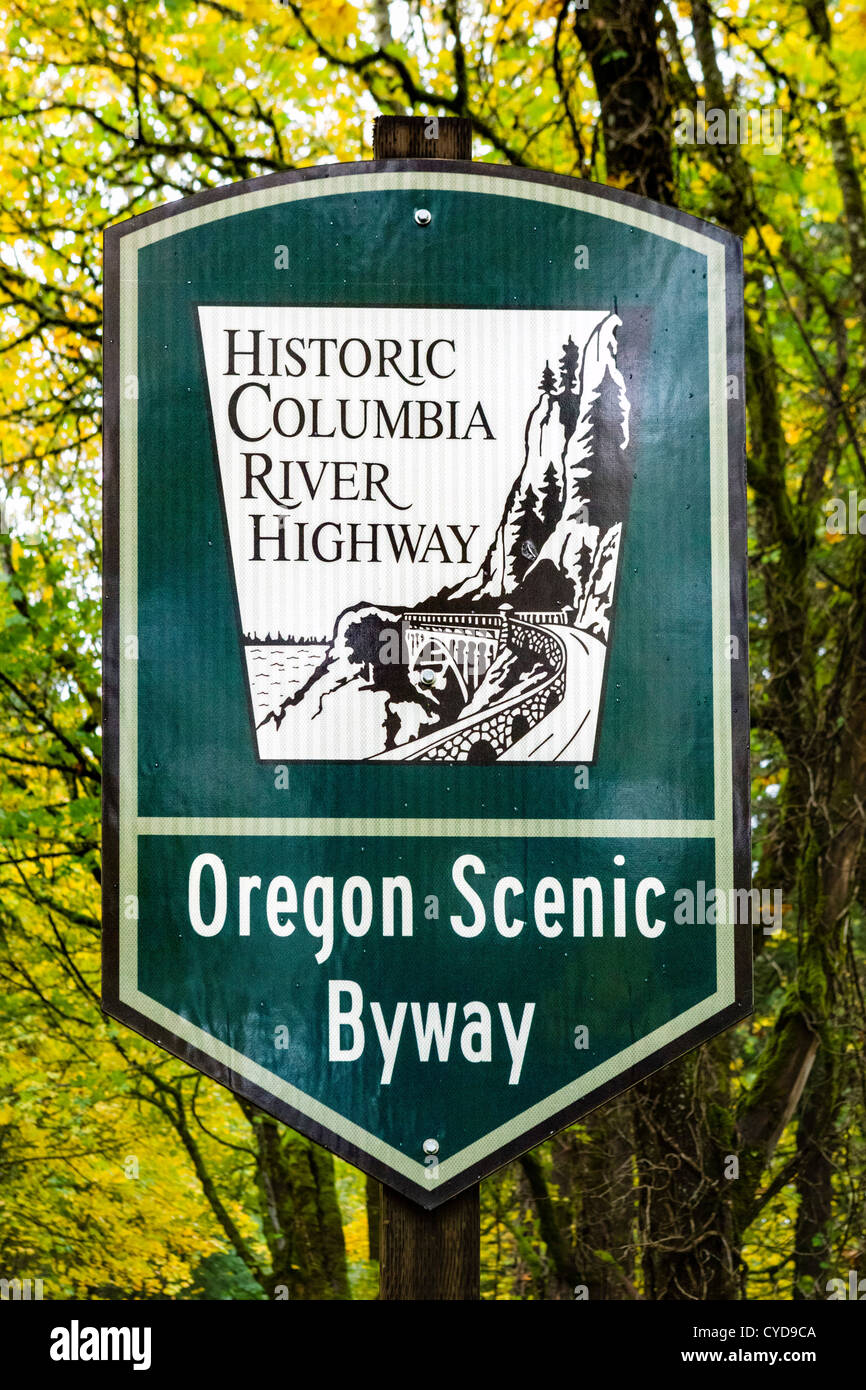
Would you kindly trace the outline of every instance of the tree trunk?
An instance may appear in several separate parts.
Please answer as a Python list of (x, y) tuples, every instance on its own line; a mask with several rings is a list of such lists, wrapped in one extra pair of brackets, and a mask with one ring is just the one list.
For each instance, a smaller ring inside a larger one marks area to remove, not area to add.
[(651, 1076), (633, 1091), (640, 1197), (640, 1219), (644, 1294), (648, 1300), (734, 1300), (738, 1295), (737, 1262), (730, 1194), (735, 1185), (729, 1160), (735, 1153), (729, 1089), (730, 1045), (724, 1035)]
[(590, 1116), (584, 1123), (587, 1139), (578, 1149), (575, 1175), (576, 1242), (582, 1283), (586, 1284), (589, 1300), (624, 1300), (638, 1297), (635, 1285), (635, 1225), (637, 1213), (632, 1112), (629, 1098), (621, 1097)]
[(271, 1297), (295, 1300), (349, 1300), (350, 1295), (344, 1238), (335, 1184), (333, 1159), (328, 1152), (268, 1117), (256, 1114), (252, 1120), (257, 1149), (257, 1178), (263, 1217), (263, 1231), (271, 1257), (271, 1271), (268, 1286)]
[(379, 1182), (368, 1175), (365, 1181), (365, 1190), (368, 1230), (368, 1252), (370, 1260), (378, 1262), (380, 1258), (381, 1187)]
[(575, 30), (589, 61), (600, 102), (607, 180), (632, 192), (667, 204), (673, 200), (670, 105), (662, 68), (654, 6), (643, 0), (593, 0), (590, 9), (575, 11)]
[(796, 1185), (800, 1197), (795, 1232), (795, 1300), (825, 1298), (832, 1243), (830, 1228), (832, 1212), (833, 1143), (839, 1096), (838, 1059), (826, 1048), (822, 1048), (812, 1072), (798, 1123)]

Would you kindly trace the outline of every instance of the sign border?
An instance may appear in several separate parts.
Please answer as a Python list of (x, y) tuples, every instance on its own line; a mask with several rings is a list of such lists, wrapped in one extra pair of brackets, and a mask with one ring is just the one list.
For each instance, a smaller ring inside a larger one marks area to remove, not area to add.
[[(524, 1113), (529, 1127), (519, 1129), (521, 1115), (440, 1164), (441, 1179), (430, 1184), (428, 1169), (314, 1101), (319, 1118), (296, 1106), (267, 1090), (267, 1072), (247, 1058), (246, 1076), (237, 1069), (230, 1048), (213, 1038), (213, 1052), (190, 1040), (190, 1034), (208, 1036), (137, 991), (134, 955), (122, 945), (121, 882), (122, 740), (121, 717), (121, 383), (123, 369), (121, 335), (122, 254), (125, 239), (157, 224), (222, 202), (290, 184), (405, 175), (441, 176), (444, 190), (465, 176), (482, 180), (478, 191), (508, 196), (508, 186), (493, 190), (490, 181), (541, 185), (633, 209), (651, 232), (651, 223), (669, 223), (722, 247), (724, 269), (725, 375), (739, 386), (735, 399), (714, 403), (726, 424), (727, 554), (746, 557), (746, 515), (742, 241), (736, 235), (686, 213), (607, 186), (540, 171), (460, 161), (406, 159), (327, 165), (288, 171), (212, 189), (129, 218), (105, 231), (104, 428), (104, 599), (103, 958), (103, 1008), (106, 1013), (293, 1128), (430, 1210), (752, 1012), (752, 929), (748, 923), (728, 928), (733, 934), (733, 999), (725, 1006), (592, 1087), (580, 1097), (558, 1106), (559, 1092)], [(727, 569), (727, 633), (739, 641), (739, 660), (727, 660), (715, 649), (714, 663), (726, 662), (730, 701), (727, 718), (714, 697), (716, 818), (707, 826), (717, 846), (717, 879), (745, 889), (750, 883), (748, 649), (746, 563)], [(617, 822), (521, 821), (512, 834), (581, 834), (626, 833)], [(292, 826), (297, 834), (356, 834), (361, 822), (328, 817), (324, 822), (297, 820)], [(731, 805), (720, 804), (718, 766), (720, 735), (730, 734)], [(169, 818), (140, 818), (130, 817), (133, 836), (182, 828)], [(459, 833), (507, 835), (503, 824), (461, 820)], [(718, 873), (719, 831), (730, 827), (731, 860), (722, 879)], [(256, 820), (257, 833), (287, 833), (290, 822), (243, 818)], [(374, 821), (379, 834), (406, 834), (407, 822)], [(657, 822), (633, 822), (631, 834), (664, 833)], [(425, 822), (423, 833), (455, 833), (455, 824), (443, 819), (434, 831)], [(122, 716), (138, 728), (135, 696)], [(705, 823), (689, 823), (691, 834), (706, 832)], [(494, 1145), (480, 1156), (471, 1152), (491, 1140)], [(714, 602), (714, 645), (720, 644)], [(414, 183), (394, 177), (395, 189)], [(183, 821), (185, 831), (204, 823)], [(241, 822), (203, 822), (228, 827)]]

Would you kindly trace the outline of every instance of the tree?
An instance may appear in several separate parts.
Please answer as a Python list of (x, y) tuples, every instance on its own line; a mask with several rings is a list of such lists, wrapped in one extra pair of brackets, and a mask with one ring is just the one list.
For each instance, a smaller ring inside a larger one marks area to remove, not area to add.
[(543, 370), (539, 388), (543, 393), (548, 395), (552, 394), (555, 386), (556, 380), (555, 376), (547, 361)]
[(510, 553), (514, 577), (519, 581), (538, 556), (539, 550), (545, 537), (538, 510), (538, 498), (530, 483), (519, 503), (517, 511), (512, 520), (513, 541)]
[[(591, 459), (584, 464), (592, 469), (591, 479), (583, 486), (592, 494), (587, 510), (589, 523), (599, 528), (600, 537), (604, 536), (612, 524), (627, 518), (632, 480), (630, 454), (624, 446), (623, 413), (617, 386), (608, 369), (600, 384), (598, 394), (591, 407), (589, 424), (591, 447)], [(651, 383), (645, 382), (644, 395), (651, 394)]]
[(560, 482), (555, 465), (552, 460), (548, 464), (544, 474), (542, 490), (540, 501), (540, 515), (543, 534), (547, 536), (552, 534), (562, 514), (563, 498)]

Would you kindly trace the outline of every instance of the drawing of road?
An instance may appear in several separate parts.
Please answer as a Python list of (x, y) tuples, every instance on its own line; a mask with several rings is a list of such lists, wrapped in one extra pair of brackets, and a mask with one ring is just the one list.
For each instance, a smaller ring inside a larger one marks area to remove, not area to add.
[[(600, 707), (607, 646), (589, 634), (558, 623), (532, 623), (514, 620), (514, 626), (524, 630), (535, 629), (548, 635), (561, 658), (553, 670), (535, 685), (504, 696), (501, 700), (456, 721), (445, 729), (410, 741), (376, 756), (372, 761), (433, 761), (446, 750), (458, 748), (498, 726), (505, 747), (498, 747), (496, 761), (592, 761)], [(512, 742), (505, 733), (514, 717), (540, 698), (549, 708), (526, 732)]]
[(499, 756), (498, 761), (570, 761), (581, 763), (592, 762), (600, 707), (607, 647), (603, 642), (587, 633), (564, 626), (543, 625), (542, 629), (560, 642), (564, 650), (566, 680), (562, 697), (544, 718)]

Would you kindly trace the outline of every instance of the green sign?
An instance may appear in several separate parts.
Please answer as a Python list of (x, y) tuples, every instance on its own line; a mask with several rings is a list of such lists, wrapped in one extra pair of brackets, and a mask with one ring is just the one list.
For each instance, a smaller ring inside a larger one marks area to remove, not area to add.
[(107, 776), (104, 999), (107, 1012), (430, 1208), (750, 1011), (750, 927), (741, 909), (749, 878), (741, 262), (739, 241), (709, 224), (608, 188), (493, 166), (397, 161), (310, 169), (208, 192), (127, 221), (107, 233), (106, 620)]

